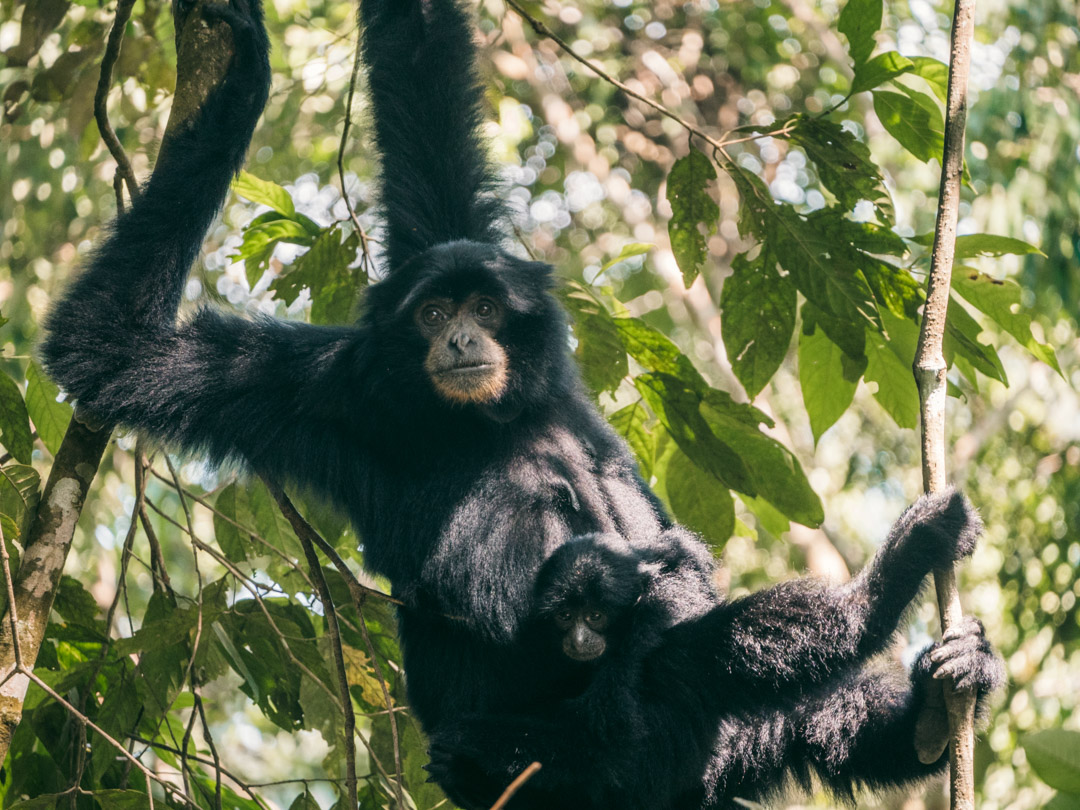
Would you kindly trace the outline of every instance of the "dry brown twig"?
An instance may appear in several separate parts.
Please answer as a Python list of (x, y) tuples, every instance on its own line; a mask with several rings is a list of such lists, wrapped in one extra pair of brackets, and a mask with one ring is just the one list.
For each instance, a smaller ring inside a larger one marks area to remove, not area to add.
[[(101, 136), (117, 165), (117, 175), (122, 178), (128, 190), (129, 197), (134, 200), (139, 196), (139, 190), (132, 166), (108, 118), (107, 101), (112, 82), (112, 71), (119, 55), (126, 27), (131, 15), (135, 0), (118, 0), (113, 26), (109, 34), (94, 99), (94, 116)], [(114, 185), (117, 195), (119, 212), (123, 214), (123, 201), (121, 192), (114, 179)]]
[[(947, 366), (943, 353), (943, 342), (950, 292), (963, 167), (964, 140), (967, 106), (967, 88), (974, 28), (974, 0), (957, 0), (953, 23), (942, 166), (937, 217), (926, 301), (913, 371), (919, 389), (922, 431), (922, 467), (924, 488), (927, 493), (942, 492), (946, 486), (945, 449), (945, 410), (947, 390)], [(953, 810), (974, 810), (974, 691), (956, 692), (950, 681), (945, 691), (950, 731), (950, 805)], [(951, 567), (933, 572), (943, 634), (960, 623), (963, 617), (955, 569)]]

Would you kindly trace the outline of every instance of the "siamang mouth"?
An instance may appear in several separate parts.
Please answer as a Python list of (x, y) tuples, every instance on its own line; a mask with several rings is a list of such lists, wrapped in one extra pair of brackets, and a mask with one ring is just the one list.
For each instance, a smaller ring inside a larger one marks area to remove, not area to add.
[(463, 365), (440, 370), (438, 373), (442, 375), (465, 375), (477, 373), (485, 373), (493, 370), (495, 364), (487, 363), (476, 363), (478, 364)]

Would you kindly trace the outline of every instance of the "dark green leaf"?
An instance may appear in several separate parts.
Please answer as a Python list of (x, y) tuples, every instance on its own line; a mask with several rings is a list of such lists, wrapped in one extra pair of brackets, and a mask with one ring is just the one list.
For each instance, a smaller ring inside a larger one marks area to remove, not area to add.
[(23, 464), (30, 464), (33, 446), (32, 432), (30, 428), (28, 412), (21, 393), (15, 382), (5, 373), (0, 370), (0, 442), (10, 455)]
[(644, 403), (639, 400), (621, 409), (607, 418), (615, 431), (625, 439), (633, 451), (638, 461), (640, 472), (647, 482), (653, 474), (653, 460), (655, 448), (655, 439), (648, 429), (647, 424), (649, 415)]
[(568, 288), (564, 300), (571, 312), (574, 324), (574, 334), (578, 341), (575, 353), (584, 378), (589, 388), (596, 394), (616, 389), (628, 373), (627, 353), (612, 317), (589, 291), (573, 282)]
[(1008, 237), (988, 234), (971, 234), (957, 237), (955, 245), (954, 257), (957, 261), (974, 257), (998, 257), (1006, 255), (1028, 255), (1032, 254), (1045, 257), (1044, 253), (1037, 247), (1022, 240)]
[(295, 559), (303, 559), (303, 550), (296, 535), (288, 521), (281, 513), (276, 502), (265, 485), (260, 481), (251, 481), (248, 492), (250, 508), (255, 521), (255, 528), (260, 537), (288, 557)]
[(983, 330), (976, 320), (967, 312), (954, 296), (950, 296), (943, 347), (946, 360), (951, 364), (955, 355), (960, 355), (967, 359), (973, 367), (983, 374), (1007, 385), (1007, 378), (1003, 367), (995, 349), (991, 346), (978, 342), (978, 336)]
[(4, 523), (4, 530), (6, 535), (14, 539), (20, 536), (23, 528), (35, 513), (40, 495), (39, 491), (40, 479), (38, 473), (30, 466), (11, 464), (0, 469), (0, 514), (8, 518)]
[(233, 181), (232, 190), (238, 195), (252, 202), (267, 206), (285, 217), (293, 218), (296, 213), (293, 201), (287, 190), (272, 182), (261, 179), (245, 171), (241, 171), (237, 178)]
[(289, 810), (321, 810), (319, 803), (312, 797), (305, 786), (304, 792), (298, 795), (289, 806)]
[(943, 132), (944, 122), (941, 114), (932, 100), (927, 98), (927, 104), (919, 103), (910, 96), (888, 91), (874, 90), (873, 95), (875, 112), (885, 129), (910, 153), (924, 162), (934, 159), (941, 161), (944, 147)]
[(1022, 742), (1029, 763), (1042, 780), (1055, 789), (1074, 794), (1080, 794), (1080, 732), (1061, 729), (1049, 729), (1023, 737)]
[(304, 288), (309, 288), (312, 298), (311, 321), (318, 324), (334, 324), (348, 321), (361, 286), (366, 279), (356, 268), (350, 267), (356, 260), (359, 247), (359, 237), (354, 233), (342, 239), (343, 233), (341, 225), (334, 225), (318, 236), (312, 244), (310, 250), (295, 261), (285, 274), (276, 279), (270, 286), (277, 296), (290, 305)]
[(58, 402), (59, 388), (39, 370), (35, 363), (31, 362), (27, 368), (27, 390), (25, 402), (29, 416), (36, 428), (39, 437), (54, 457), (66, 432), (72, 413), (72, 407), (66, 402)]
[(855, 65), (855, 76), (851, 90), (853, 94), (873, 89), (901, 75), (913, 71), (915, 67), (912, 61), (895, 51), (891, 51), (880, 54), (864, 63)]
[(312, 245), (314, 238), (302, 224), (293, 220), (280, 218), (279, 214), (271, 212), (268, 219), (258, 218), (245, 229), (242, 244), (232, 258), (244, 260), (246, 277), (250, 287), (254, 287), (258, 282), (267, 268), (274, 249), (279, 242), (286, 242), (304, 246)]
[(794, 329), (797, 303), (797, 290), (789, 275), (780, 276), (774, 254), (764, 244), (757, 257), (751, 261), (742, 253), (732, 261), (732, 274), (725, 280), (720, 300), (722, 335), (729, 361), (735, 374), (746, 390), (747, 395), (752, 399), (762, 390), (782, 363), (789, 347)]
[(1080, 794), (1056, 793), (1043, 808), (1043, 810), (1080, 810)]
[(735, 517), (733, 500), (729, 491), (718, 483), (715, 478), (697, 466), (674, 442), (670, 442), (662, 460), (663, 470), (658, 476), (663, 480), (667, 502), (676, 518), (682, 523), (704, 537), (716, 550), (720, 550), (733, 533)]
[(868, 330), (866, 345), (867, 366), (864, 374), (865, 380), (878, 384), (874, 397), (900, 427), (913, 429), (918, 426), (919, 414), (919, 397), (910, 362), (905, 364), (891, 347), (886, 336)]
[(1050, 346), (1038, 342), (1031, 331), (1031, 317), (1022, 310), (1020, 285), (1010, 279), (998, 280), (968, 267), (956, 267), (952, 275), (952, 288), (972, 305), (991, 318), (1035, 357), (1048, 365), (1060, 374), (1062, 373), (1055, 354)]
[(715, 234), (719, 215), (719, 208), (708, 192), (709, 184), (716, 179), (716, 173), (710, 160), (703, 154), (692, 147), (689, 153), (675, 162), (668, 178), (666, 195), (672, 209), (672, 216), (668, 224), (670, 243), (677, 263), (682, 273), (685, 285), (689, 287), (699, 273), (707, 255), (706, 235)]
[(850, 405), (866, 365), (865, 357), (861, 362), (853, 360), (819, 329), (805, 323), (799, 337), (798, 362), (800, 383), (804, 404), (809, 418), (815, 444), (830, 426), (831, 427)]
[[(224, 488), (218, 495), (215, 502), (215, 511), (213, 519), (216, 539), (220, 548), (231, 562), (244, 562), (246, 558), (246, 548), (251, 542), (251, 534), (236, 525), (252, 527), (255, 523), (249, 506), (247, 489), (235, 481)], [(256, 551), (256, 555), (266, 552)]]
[(868, 61), (875, 47), (874, 34), (880, 29), (883, 13), (883, 0), (848, 0), (841, 12), (837, 24), (838, 30), (847, 37), (849, 44), (849, 52), (855, 65), (857, 66)]
[(639, 319), (633, 318), (616, 318), (613, 322), (616, 329), (628, 354), (647, 370), (659, 372), (678, 378), (689, 386), (698, 390), (706, 388), (706, 384), (691, 362), (668, 337)]
[(879, 169), (872, 160), (868, 147), (838, 123), (825, 119), (801, 116), (795, 119), (795, 125), (789, 136), (790, 141), (800, 147), (814, 164), (821, 182), (836, 198), (845, 211), (851, 211), (860, 200), (867, 200), (873, 203), (882, 221), (890, 224), (894, 218), (894, 209)]

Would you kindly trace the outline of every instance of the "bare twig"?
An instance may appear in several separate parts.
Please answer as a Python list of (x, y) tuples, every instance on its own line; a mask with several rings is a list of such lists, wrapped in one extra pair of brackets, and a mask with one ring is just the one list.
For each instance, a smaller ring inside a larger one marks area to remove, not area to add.
[(361, 225), (350, 200), (346, 187), (344, 159), (351, 123), (351, 116), (356, 86), (361, 65), (361, 58), (362, 50), (358, 40), (356, 45), (345, 109), (342, 135), (337, 156), (337, 165), (342, 196), (350, 219), (360, 240), (362, 255), (361, 268), (370, 277), (372, 262), (370, 252), (369, 237)]
[[(913, 371), (919, 388), (922, 420), (922, 465), (924, 489), (928, 492), (940, 492), (946, 487), (945, 447), (946, 364), (943, 353), (943, 343), (950, 292), (963, 167), (964, 135), (967, 107), (966, 97), (974, 26), (974, 0), (957, 0), (953, 24), (942, 167), (937, 218), (926, 302)], [(950, 732), (950, 805), (953, 810), (974, 810), (974, 691), (956, 692), (949, 683), (946, 693)], [(934, 576), (943, 633), (958, 625), (963, 617), (954, 567), (935, 571)]]
[[(102, 60), (100, 73), (94, 99), (94, 116), (102, 138), (117, 164), (117, 174), (123, 178), (128, 190), (129, 197), (135, 201), (139, 193), (137, 182), (130, 162), (109, 121), (107, 111), (107, 100), (112, 82), (112, 71), (119, 54), (126, 27), (131, 15), (135, 0), (118, 0), (113, 26), (110, 31), (105, 52)], [(118, 191), (118, 211), (123, 212), (122, 197)]]
[(519, 774), (508, 786), (500, 797), (492, 806), (489, 810), (502, 810), (509, 801), (518, 791), (534, 774), (540, 770), (542, 766), (540, 762), (534, 761)]

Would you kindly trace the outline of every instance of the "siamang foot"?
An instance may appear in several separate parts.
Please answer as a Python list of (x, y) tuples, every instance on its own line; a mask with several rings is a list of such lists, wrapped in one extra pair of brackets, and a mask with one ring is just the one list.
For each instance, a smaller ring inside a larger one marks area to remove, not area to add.
[(956, 489), (950, 488), (942, 492), (921, 496), (905, 513), (898, 522), (898, 527), (903, 526), (911, 541), (924, 554), (927, 561), (932, 567), (944, 567), (971, 554), (983, 530), (983, 524), (977, 512), (968, 499)]
[(942, 641), (924, 650), (916, 661), (912, 676), (922, 703), (916, 723), (915, 744), (920, 760), (926, 763), (934, 762), (942, 756), (948, 741), (948, 726), (944, 694), (945, 682), (948, 678), (958, 691), (974, 691), (976, 700), (975, 714), (978, 721), (985, 717), (987, 701), (990, 695), (1004, 685), (1006, 678), (1003, 663), (985, 636), (982, 623), (968, 615), (957, 627), (951, 628), (944, 636)]
[(430, 762), (423, 767), (429, 774), (428, 781), (436, 783), (456, 806), (469, 810), (484, 810), (496, 802), (502, 791), (496, 780), (484, 772), (476, 760), (467, 752), (454, 744), (451, 735), (435, 735), (431, 738), (428, 753)]

